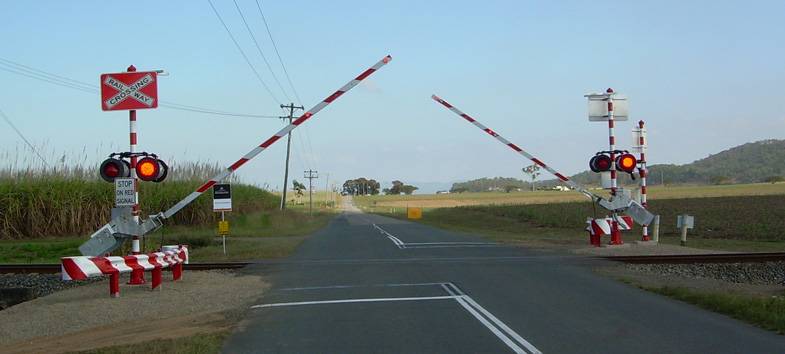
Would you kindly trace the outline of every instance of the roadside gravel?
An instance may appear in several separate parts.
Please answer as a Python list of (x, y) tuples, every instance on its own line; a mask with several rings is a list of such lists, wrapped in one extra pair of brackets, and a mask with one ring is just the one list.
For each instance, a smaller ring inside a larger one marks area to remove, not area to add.
[(31, 274), (0, 274), (0, 288), (32, 288), (36, 297), (45, 296), (58, 291), (78, 286), (92, 283), (102, 281), (104, 278), (92, 278), (87, 280), (66, 282), (62, 281), (60, 274), (41, 274), (33, 273)]
[[(187, 335), (189, 326), (193, 327), (191, 332), (202, 333), (211, 330), (211, 326), (224, 331), (230, 325), (238, 311), (245, 311), (269, 286), (260, 276), (242, 275), (229, 271), (210, 271), (186, 272), (178, 283), (167, 279), (167, 272), (161, 290), (151, 291), (149, 286), (126, 286), (127, 278), (121, 278), (121, 298), (109, 298), (108, 283), (104, 281), (71, 288), (13, 306), (0, 312), (0, 346), (7, 349), (12, 348), (17, 352), (60, 352), (68, 350), (82, 350), (117, 344), (118, 338), (127, 336), (128, 340), (147, 340), (169, 335)], [(160, 327), (165, 324), (166, 329)]]
[(666, 275), (693, 278), (704, 278), (715, 279), (735, 283), (741, 283), (763, 285), (785, 285), (785, 262), (766, 262), (762, 263), (713, 263), (691, 264), (629, 264), (625, 265), (628, 270), (661, 275)]

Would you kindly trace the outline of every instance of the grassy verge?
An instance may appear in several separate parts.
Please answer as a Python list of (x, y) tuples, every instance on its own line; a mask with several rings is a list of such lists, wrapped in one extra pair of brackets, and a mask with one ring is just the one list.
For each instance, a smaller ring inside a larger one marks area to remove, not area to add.
[[(765, 195), (745, 197), (721, 197), (661, 200), (652, 204), (652, 211), (661, 215), (660, 241), (665, 244), (679, 244), (679, 234), (675, 226), (676, 214), (687, 213), (696, 216), (696, 228), (688, 234), (688, 247), (730, 251), (741, 251), (776, 252), (785, 250), (785, 204), (785, 197)], [(477, 233), (497, 241), (519, 243), (537, 243), (585, 246), (587, 235), (584, 231), (586, 218), (596, 212), (603, 216), (602, 210), (595, 210), (589, 201), (540, 204), (467, 206), (450, 208), (425, 208), (420, 222), (449, 230)], [(366, 205), (363, 210), (404, 219), (405, 208), (374, 207)], [(625, 232), (627, 240), (638, 239), (640, 228)]]
[[(406, 206), (432, 208), (450, 207), (474, 205), (535, 204), (577, 202), (586, 200), (581, 194), (574, 192), (546, 191), (539, 190), (506, 193), (502, 192), (475, 192), (444, 194), (388, 195), (364, 196), (355, 197), (354, 201), (358, 206), (367, 207), (401, 208)], [(755, 184), (712, 185), (702, 186), (669, 186), (665, 187), (658, 185), (647, 187), (648, 198), (653, 201), (671, 199), (686, 199), (720, 197), (740, 197), (770, 195), (785, 195), (785, 183), (759, 183)], [(598, 190), (598, 194), (605, 194), (605, 192)]]
[(128, 345), (115, 346), (86, 351), (77, 352), (80, 354), (129, 354), (142, 352), (155, 354), (159, 353), (184, 354), (208, 354), (219, 353), (222, 343), (229, 333), (225, 331), (221, 332), (194, 335), (187, 337), (172, 339), (164, 339)]
[(729, 316), (781, 334), (785, 334), (785, 297), (781, 296), (771, 297), (759, 297), (702, 292), (679, 287), (653, 287), (639, 286), (643, 289), (675, 299), (698, 306), (702, 308)]
[[(217, 236), (217, 225), (187, 226), (180, 225), (166, 226), (157, 232), (149, 235), (143, 239), (143, 245), (146, 251), (153, 251), (163, 244), (187, 244), (191, 246), (191, 258), (197, 262), (224, 261), (233, 261), (285, 257), (296, 249), (306, 236), (327, 225), (334, 214), (326, 211), (315, 211), (312, 217), (300, 211), (290, 210), (284, 213), (277, 211), (259, 212), (247, 214), (239, 214), (227, 213), (227, 219), (230, 223), (231, 236), (227, 237), (227, 255), (223, 254), (221, 238)], [(84, 242), (85, 237), (70, 237), (53, 239), (0, 241), (0, 263), (59, 263), (60, 257), (79, 255), (78, 246)], [(122, 249), (114, 253), (121, 254), (128, 252), (129, 242)]]

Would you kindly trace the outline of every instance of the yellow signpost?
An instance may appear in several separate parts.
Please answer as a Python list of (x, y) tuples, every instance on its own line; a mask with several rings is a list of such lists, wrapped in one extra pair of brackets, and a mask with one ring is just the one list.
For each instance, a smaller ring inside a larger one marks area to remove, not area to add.
[(224, 220), (223, 220), (218, 222), (218, 234), (221, 236), (228, 236), (229, 234), (229, 222)]
[(407, 209), (407, 218), (409, 219), (413, 219), (417, 220), (422, 218), (422, 208), (418, 207), (410, 207), (408, 208)]

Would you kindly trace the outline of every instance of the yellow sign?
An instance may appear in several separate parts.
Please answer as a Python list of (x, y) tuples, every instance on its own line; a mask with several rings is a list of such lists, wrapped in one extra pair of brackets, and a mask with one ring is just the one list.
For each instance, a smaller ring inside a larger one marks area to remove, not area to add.
[(229, 235), (229, 222), (227, 221), (219, 221), (218, 226), (218, 233), (219, 235), (224, 236)]
[(409, 207), (411, 208), (407, 208), (407, 218), (410, 219), (421, 219), (422, 217), (422, 208), (416, 207)]

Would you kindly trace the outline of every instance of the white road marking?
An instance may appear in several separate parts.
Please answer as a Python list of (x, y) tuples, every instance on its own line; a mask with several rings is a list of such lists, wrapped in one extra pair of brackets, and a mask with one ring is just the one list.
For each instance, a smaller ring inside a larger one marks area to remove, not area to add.
[[(445, 283), (441, 286), (451, 295), (459, 295), (461, 300), (455, 299), (463, 305), (460, 300), (466, 301), (469, 305), (482, 313), (486, 317), (502, 330), (525, 347), (531, 354), (543, 354), (539, 350), (491, 313), (485, 309), (475, 301), (471, 297), (467, 295), (452, 283)], [(454, 290), (450, 290), (451, 287)]]
[(276, 307), (293, 306), (314, 305), (329, 304), (352, 303), (382, 302), (405, 301), (443, 300), (459, 298), (457, 296), (433, 296), (429, 297), (412, 297), (390, 298), (376, 298), (354, 299), (327, 300), (321, 301), (292, 302), (284, 303), (263, 304), (251, 306), (251, 309)]
[(372, 226), (389, 239), (394, 245), (400, 249), (415, 248), (446, 248), (469, 247), (498, 247), (499, 245), (495, 243), (479, 242), (452, 242), (448, 241), (444, 242), (434, 242), (412, 243), (405, 243), (376, 224), (372, 222)]
[[(410, 301), (445, 300), (453, 299), (511, 349), (516, 353), (530, 354), (543, 354), (539, 350), (499, 319), (479, 304), (454, 284), (449, 282), (441, 282), (437, 283), (398, 283), (363, 285), (343, 285), (288, 288), (279, 290), (284, 291), (317, 290), (369, 287), (394, 287), (427, 286), (439, 285), (450, 295), (446, 296), (410, 297), (348, 299), (313, 301), (277, 303), (254, 305), (251, 309), (278, 307), (352, 303), (389, 302)], [(527, 349), (521, 348), (519, 344), (523, 345)]]
[(427, 286), (440, 285), (445, 283), (439, 282), (435, 283), (399, 283), (383, 284), (361, 285), (346, 285), (324, 286), (305, 287), (285, 288), (277, 290), (279, 291), (297, 291), (310, 290), (333, 289), (358, 288), (365, 287), (400, 287), (423, 286)]

